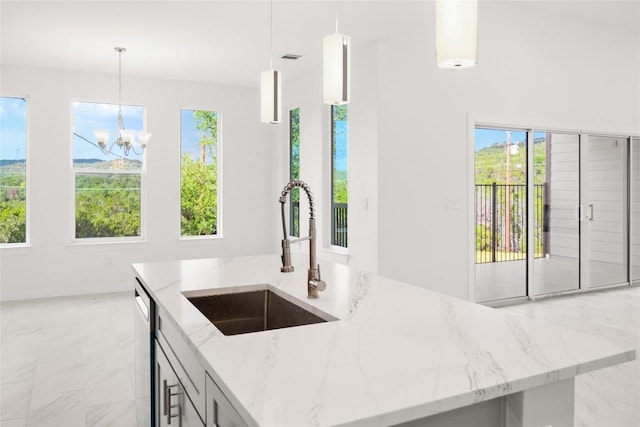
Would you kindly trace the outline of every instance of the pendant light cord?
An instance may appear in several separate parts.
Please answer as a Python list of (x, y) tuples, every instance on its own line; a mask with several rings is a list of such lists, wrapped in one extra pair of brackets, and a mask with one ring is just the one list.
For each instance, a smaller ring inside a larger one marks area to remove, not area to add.
[(121, 66), (121, 62), (122, 50), (118, 50), (119, 58), (119, 69), (118, 67), (119, 75), (119, 113), (121, 116), (121, 109), (122, 101), (121, 103), (122, 93), (122, 84), (121, 80), (122, 80)]
[(338, 0), (336, 0), (335, 3), (335, 31), (337, 35), (338, 33)]
[(273, 69), (273, 0), (270, 0), (270, 68)]

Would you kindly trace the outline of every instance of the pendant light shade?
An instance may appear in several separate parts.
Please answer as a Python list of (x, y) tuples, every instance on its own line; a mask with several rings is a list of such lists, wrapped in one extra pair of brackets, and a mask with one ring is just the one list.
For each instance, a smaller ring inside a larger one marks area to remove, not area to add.
[(280, 72), (271, 68), (267, 70), (262, 71), (261, 76), (261, 122), (275, 124), (280, 123), (281, 119), (281, 76)]
[(325, 104), (337, 105), (348, 104), (350, 100), (350, 37), (337, 33), (324, 37), (323, 50), (323, 99)]
[(436, 43), (437, 63), (438, 67), (448, 69), (474, 67), (477, 62), (477, 18), (478, 4), (477, 0), (436, 0)]

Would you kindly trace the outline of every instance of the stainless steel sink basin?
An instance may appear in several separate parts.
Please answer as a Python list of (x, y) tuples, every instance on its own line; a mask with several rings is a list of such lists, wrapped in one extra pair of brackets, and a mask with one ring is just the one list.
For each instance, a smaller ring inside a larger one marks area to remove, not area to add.
[[(326, 322), (327, 320), (291, 302), (268, 289), (216, 295), (186, 297), (190, 302), (225, 335), (234, 335), (283, 328)], [(334, 320), (327, 315), (330, 320)]]

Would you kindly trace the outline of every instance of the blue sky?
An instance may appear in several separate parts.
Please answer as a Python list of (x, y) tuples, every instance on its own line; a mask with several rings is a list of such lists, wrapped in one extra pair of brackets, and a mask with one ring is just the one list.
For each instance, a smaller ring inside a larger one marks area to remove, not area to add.
[(348, 136), (347, 132), (348, 130), (348, 121), (335, 121), (336, 133), (336, 151), (334, 161), (334, 166), (337, 170), (346, 171), (347, 169), (347, 165), (348, 143), (347, 144)]
[[(494, 129), (475, 129), (475, 151), (491, 146), (494, 143), (502, 144), (506, 142), (507, 136), (507, 131)], [(526, 142), (527, 135), (527, 131), (511, 131), (511, 143), (522, 143)], [(546, 132), (534, 132), (534, 139), (546, 137)]]
[[(200, 155), (200, 146), (198, 142), (200, 141), (201, 131), (196, 128), (196, 125), (194, 113), (197, 110), (181, 110), (180, 115), (180, 124), (181, 128), (180, 132), (181, 148), (181, 153), (184, 154), (189, 153), (193, 159), (199, 159)], [(211, 160), (207, 153), (207, 163), (210, 163)]]
[[(475, 151), (488, 147), (495, 143), (505, 143), (507, 139), (507, 131), (503, 130), (485, 129), (475, 129)], [(522, 131), (511, 131), (511, 143), (522, 142), (526, 142), (526, 132)]]
[(25, 159), (26, 137), (26, 101), (21, 98), (16, 98), (0, 97), (0, 159)]
[[(91, 141), (95, 142), (94, 130), (108, 129), (110, 135), (108, 145), (117, 139), (117, 127), (118, 105), (114, 104), (75, 102), (72, 105), (72, 131)], [(112, 160), (118, 157), (113, 155), (105, 155), (95, 146), (73, 135), (73, 159), (89, 159)], [(137, 131), (143, 130), (144, 108), (139, 106), (122, 105), (122, 111), (125, 128)], [(131, 151), (128, 158), (134, 160), (143, 160), (143, 155), (137, 155)], [(120, 149), (114, 147), (114, 152), (118, 153)], [(150, 141), (149, 146), (153, 145), (153, 136)], [(136, 145), (136, 150), (141, 151)]]

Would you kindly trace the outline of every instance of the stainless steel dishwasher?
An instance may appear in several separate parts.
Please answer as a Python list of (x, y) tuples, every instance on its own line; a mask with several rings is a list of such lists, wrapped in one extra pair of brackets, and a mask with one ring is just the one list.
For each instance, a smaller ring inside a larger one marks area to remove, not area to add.
[(139, 280), (136, 277), (135, 290), (135, 302), (134, 306), (135, 326), (135, 394), (137, 423), (139, 427), (148, 427), (156, 424), (153, 418), (155, 403), (153, 398), (154, 382), (153, 367), (155, 366), (154, 355), (155, 309), (153, 301), (144, 289)]

